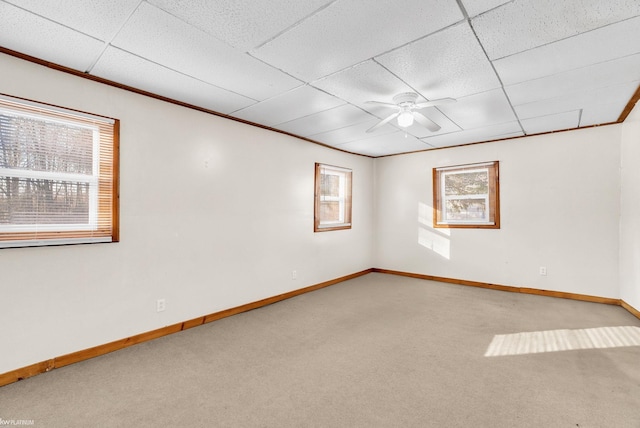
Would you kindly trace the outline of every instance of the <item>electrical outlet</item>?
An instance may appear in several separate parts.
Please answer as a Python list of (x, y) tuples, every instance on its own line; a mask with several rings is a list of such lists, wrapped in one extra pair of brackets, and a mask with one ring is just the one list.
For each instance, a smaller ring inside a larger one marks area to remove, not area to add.
[(157, 312), (160, 312), (165, 311), (166, 307), (166, 301), (163, 297), (163, 299), (158, 299), (156, 303), (156, 308)]
[(547, 268), (543, 266), (542, 265), (539, 269), (539, 274), (542, 276), (546, 276), (547, 274)]
[(297, 271), (295, 270), (293, 270), (291, 274), (291, 276), (292, 280), (296, 280), (297, 278)]

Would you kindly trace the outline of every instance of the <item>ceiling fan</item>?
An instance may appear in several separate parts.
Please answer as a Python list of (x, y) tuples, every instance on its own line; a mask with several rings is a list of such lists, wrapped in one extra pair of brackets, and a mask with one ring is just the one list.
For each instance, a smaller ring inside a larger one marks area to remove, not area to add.
[(418, 94), (411, 92), (401, 93), (393, 97), (393, 104), (384, 102), (374, 101), (368, 101), (365, 103), (380, 105), (397, 109), (398, 110), (367, 130), (366, 132), (372, 132), (388, 123), (395, 118), (397, 118), (398, 126), (405, 128), (411, 126), (414, 122), (414, 120), (431, 131), (436, 133), (441, 127), (436, 123), (422, 114), (416, 111), (428, 107), (455, 102), (456, 100), (452, 98), (444, 98), (425, 102), (417, 103)]

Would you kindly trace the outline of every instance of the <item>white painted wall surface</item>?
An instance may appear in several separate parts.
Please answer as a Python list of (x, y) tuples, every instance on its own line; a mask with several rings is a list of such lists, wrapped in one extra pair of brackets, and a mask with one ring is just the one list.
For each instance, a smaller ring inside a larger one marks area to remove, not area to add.
[(640, 311), (640, 104), (637, 104), (622, 126), (621, 161), (621, 179), (622, 183), (621, 190), (620, 247), (620, 277), (621, 299)]
[[(606, 297), (619, 298), (618, 269), (618, 229), (620, 186), (620, 125), (574, 131), (376, 159), (376, 267), (415, 273), (513, 286), (552, 290)], [(432, 224), (432, 167), (500, 160), (501, 229), (433, 229)], [(542, 266), (547, 268), (548, 276), (541, 276), (538, 269)]]
[[(159, 101), (41, 67), (0, 54), (0, 93), (31, 99), (121, 119), (121, 201), (121, 239), (120, 243), (0, 250), (0, 373), (73, 352), (367, 269), (372, 266), (373, 160), (332, 150), (279, 134)], [(353, 228), (349, 230), (313, 233), (314, 161), (353, 168)], [(155, 305), (158, 298), (166, 298), (166, 312), (157, 313)], [(297, 270), (297, 279), (292, 281), (292, 270)]]

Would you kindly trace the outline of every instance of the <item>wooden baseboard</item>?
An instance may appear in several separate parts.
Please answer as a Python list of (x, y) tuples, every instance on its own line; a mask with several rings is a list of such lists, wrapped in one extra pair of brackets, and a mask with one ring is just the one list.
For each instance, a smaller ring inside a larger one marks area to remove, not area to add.
[(211, 322), (237, 314), (262, 307), (306, 293), (374, 272), (469, 286), (512, 292), (531, 294), (621, 306), (640, 320), (640, 311), (630, 305), (623, 300), (579, 294), (511, 286), (413, 273), (385, 269), (371, 268), (352, 274), (243, 305), (171, 325), (158, 329), (87, 349), (57, 357), (5, 373), (0, 375), (0, 387), (27, 378), (78, 362), (116, 351), (121, 349)]
[(43, 373), (75, 363), (116, 351), (131, 346), (191, 328), (230, 316), (262, 307), (303, 294), (371, 273), (374, 269), (368, 269), (359, 272), (275, 296), (207, 315), (171, 325), (105, 344), (64, 355), (11, 371), (0, 375), (0, 387), (9, 384)]
[(628, 311), (633, 315), (639, 319), (640, 319), (640, 310), (637, 309), (630, 305), (626, 302), (624, 300), (620, 300), (620, 305), (625, 309)]
[(501, 285), (474, 281), (427, 275), (384, 269), (373, 268), (373, 272), (397, 275), (442, 282), (490, 289), (504, 291), (553, 297), (615, 305), (621, 305), (620, 300), (618, 299), (572, 293), (545, 290), (521, 287)]

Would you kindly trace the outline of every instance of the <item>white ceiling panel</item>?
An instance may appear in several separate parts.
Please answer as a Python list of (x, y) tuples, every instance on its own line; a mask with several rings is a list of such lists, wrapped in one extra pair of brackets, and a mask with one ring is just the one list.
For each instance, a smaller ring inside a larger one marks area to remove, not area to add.
[(28, 13), (24, 10), (0, 1), (0, 46), (1, 46), (49, 61), (81, 71), (85, 71), (95, 60), (104, 48), (104, 43), (96, 39), (36, 15)]
[[(582, 109), (586, 106), (600, 103), (604, 105), (616, 103), (623, 99), (626, 104), (638, 87), (640, 81), (626, 83), (613, 85), (596, 89), (592, 91), (584, 92), (580, 91), (565, 95), (560, 97), (514, 106), (515, 111), (521, 119), (524, 119), (560, 113)], [(621, 114), (622, 108), (611, 113), (612, 117)], [(602, 120), (597, 122), (598, 124), (610, 122), (610, 120)], [(580, 126), (584, 126), (582, 120)]]
[[(0, 55), (33, 56), (55, 69), (57, 64), (126, 85), (342, 149), (376, 156), (429, 148), (420, 139), (441, 147), (558, 130), (615, 122), (626, 104), (632, 99), (640, 81), (640, 0), (283, 0), (122, 0), (82, 1), (0, 0)], [(418, 102), (453, 96), (458, 102), (419, 110), (442, 127), (435, 134), (416, 123), (405, 130), (399, 127), (395, 119), (370, 134), (365, 131), (394, 112), (396, 108), (368, 102), (393, 103), (394, 95), (414, 91)]]
[(456, 2), (449, 0), (404, 0), (400, 7), (396, 0), (377, 0), (363, 5), (362, 1), (354, 0), (339, 0), (254, 51), (253, 55), (278, 68), (285, 69), (293, 75), (306, 81), (312, 81), (363, 61), (452, 24), (464, 18)]
[(214, 1), (202, 0), (191, 1), (185, 0), (149, 0), (149, 2), (240, 50), (246, 52), (260, 45), (335, 0), (271, 0), (267, 1), (245, 0), (218, 0)]
[(478, 36), (491, 59), (497, 59), (582, 33), (632, 17), (640, 15), (640, 0), (579, 0), (573, 1), (539, 0), (532, 1), (516, 0), (473, 19), (472, 22)]
[(556, 97), (579, 91), (586, 92), (601, 87), (619, 83), (632, 82), (640, 79), (640, 54), (633, 55), (558, 74), (505, 87), (507, 93), (513, 105), (518, 105)]
[(93, 69), (94, 75), (118, 82), (153, 93), (216, 111), (225, 114), (254, 103), (254, 101), (240, 95), (232, 93), (223, 89), (189, 77), (115, 48), (109, 47)]
[(500, 87), (500, 82), (468, 23), (464, 22), (380, 56), (376, 60), (428, 99), (434, 99), (448, 97), (460, 97), (486, 91)]
[(640, 52), (640, 16), (625, 21), (603, 27), (583, 34), (578, 37), (572, 37), (542, 46), (494, 61), (493, 63), (504, 85), (510, 85), (586, 66), (619, 58)]
[(579, 127), (581, 111), (578, 110), (527, 119), (523, 119), (521, 123), (527, 135), (536, 134), (546, 132), (561, 130), (576, 128)]
[(480, 14), (500, 6), (513, 0), (461, 0), (469, 17), (473, 17)]
[(310, 86), (304, 86), (290, 91), (273, 98), (258, 103), (233, 113), (233, 116), (260, 124), (270, 126), (291, 121), (292, 120), (310, 115), (336, 107), (346, 103), (344, 101), (323, 92)]
[(373, 116), (350, 104), (345, 104), (340, 106), (327, 110), (278, 125), (276, 127), (281, 130), (305, 137), (338, 129), (351, 125), (370, 121)]
[(518, 122), (512, 122), (504, 123), (480, 128), (464, 130), (458, 132), (440, 135), (423, 139), (424, 142), (436, 147), (445, 147), (484, 141), (489, 141), (520, 136), (524, 135)]
[(317, 134), (311, 135), (308, 137), (314, 140), (323, 142), (332, 146), (336, 146), (361, 139), (376, 136), (398, 132), (397, 128), (390, 125), (383, 126), (370, 133), (365, 132), (380, 121), (376, 118), (372, 118), (364, 122), (334, 130)]
[(352, 104), (368, 109), (372, 108), (364, 103), (367, 101), (379, 101), (391, 103), (394, 95), (400, 93), (414, 91), (411, 87), (374, 61), (370, 60), (357, 65), (319, 80), (312, 82), (312, 86), (316, 87), (324, 91), (344, 99)]
[(140, 0), (105, 0), (97, 1), (63, 0), (50, 1), (36, 0), (4, 0), (7, 2), (73, 29), (104, 41), (109, 41), (122, 26), (134, 10), (140, 4)]
[(623, 92), (616, 97), (610, 96), (607, 102), (600, 102), (597, 100), (583, 108), (579, 126), (585, 126), (598, 125), (604, 123), (608, 123), (615, 122), (626, 105), (628, 101), (628, 99)]
[(117, 47), (203, 81), (221, 86), (231, 91), (256, 100), (262, 100), (301, 85), (300, 81), (279, 71), (248, 55), (232, 48), (208, 34), (151, 5), (143, 3), (114, 40), (112, 44)]
[(398, 153), (403, 153), (429, 149), (433, 147), (432, 146), (412, 136), (400, 131), (394, 133), (375, 136), (339, 145), (338, 148), (349, 151), (360, 153), (371, 156), (381, 156)]
[(510, 104), (504, 94), (502, 88), (489, 91), (458, 99), (456, 103), (442, 105), (438, 107), (445, 115), (461, 128), (466, 129), (477, 128), (516, 120)]

